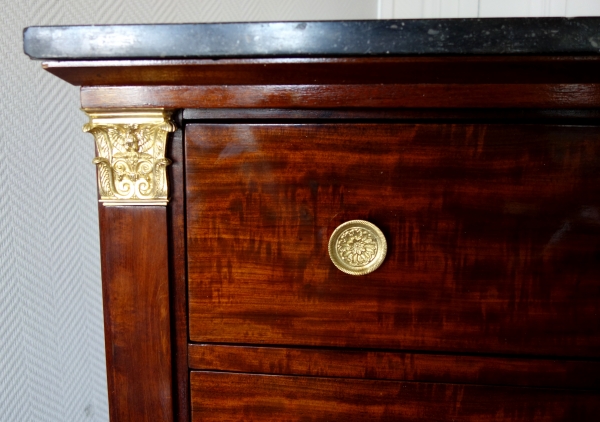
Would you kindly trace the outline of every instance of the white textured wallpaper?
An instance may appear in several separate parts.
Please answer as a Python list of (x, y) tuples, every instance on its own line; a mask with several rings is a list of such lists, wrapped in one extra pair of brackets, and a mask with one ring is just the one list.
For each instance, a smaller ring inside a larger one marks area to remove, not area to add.
[(600, 0), (379, 0), (379, 6), (378, 17), (383, 19), (402, 18), (446, 18), (495, 17), (532, 17), (555, 16), (571, 17), (580, 16), (600, 16)]
[(173, 1), (111, 0), (23, 0), (2, 2), (0, 45), (1, 61), (0, 218), (0, 422), (50, 421), (55, 422), (108, 421), (103, 331), (95, 176), (93, 137), (80, 130), (87, 118), (79, 111), (78, 89), (43, 71), (40, 62), (30, 60), (22, 51), (22, 29), (34, 25), (282, 20), (355, 19), (376, 18), (378, 0), (253, 0), (177, 0)]

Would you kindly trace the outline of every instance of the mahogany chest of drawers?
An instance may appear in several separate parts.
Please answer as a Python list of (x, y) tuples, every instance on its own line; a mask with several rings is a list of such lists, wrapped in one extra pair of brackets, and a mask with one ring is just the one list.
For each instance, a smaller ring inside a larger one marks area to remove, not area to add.
[(45, 60), (44, 69), (81, 88), (81, 103), (91, 122), (84, 127), (96, 140), (107, 365), (111, 421), (465, 421), (596, 421), (600, 416), (600, 83), (600, 18), (280, 23), (29, 28), (25, 33), (25, 49), (32, 57)]

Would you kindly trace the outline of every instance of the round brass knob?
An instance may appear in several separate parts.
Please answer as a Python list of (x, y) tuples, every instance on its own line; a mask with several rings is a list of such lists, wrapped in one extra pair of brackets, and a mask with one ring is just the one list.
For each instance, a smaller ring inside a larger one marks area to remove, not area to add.
[(333, 264), (340, 270), (345, 273), (352, 275), (364, 275), (373, 272), (381, 265), (385, 258), (387, 251), (387, 242), (381, 230), (371, 223), (363, 220), (352, 220), (342, 224), (335, 229), (329, 240), (328, 251)]

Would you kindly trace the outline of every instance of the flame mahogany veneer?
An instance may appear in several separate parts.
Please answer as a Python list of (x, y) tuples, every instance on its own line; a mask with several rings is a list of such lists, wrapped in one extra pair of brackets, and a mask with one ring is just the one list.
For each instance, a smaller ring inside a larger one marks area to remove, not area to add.
[[(600, 148), (596, 126), (514, 123), (410, 123), (332, 121), (315, 123), (193, 123), (186, 126), (186, 176), (189, 333), (191, 342), (209, 343), (190, 347), (192, 374), (192, 420), (234, 420), (237, 414), (253, 419), (316, 420), (324, 419), (441, 420), (563, 420), (576, 414), (585, 420), (600, 411), (598, 393), (578, 391), (598, 388), (600, 281)], [(358, 277), (345, 274), (333, 267), (327, 253), (328, 238), (339, 223), (360, 218), (375, 223), (385, 234), (389, 245), (386, 260), (374, 273)], [(213, 373), (209, 370), (230, 371), (236, 374)], [(585, 386), (585, 375), (595, 380)], [(547, 389), (514, 389), (523, 386)]]

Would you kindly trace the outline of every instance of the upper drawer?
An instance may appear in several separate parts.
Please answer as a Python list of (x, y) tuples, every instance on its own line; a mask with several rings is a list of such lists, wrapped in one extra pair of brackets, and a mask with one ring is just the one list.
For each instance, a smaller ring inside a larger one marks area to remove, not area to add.
[[(523, 125), (381, 124), (274, 125), (224, 124), (186, 126), (187, 218), (190, 334), (191, 341), (351, 347), (572, 356), (600, 356), (600, 133), (596, 127)], [(328, 253), (328, 238), (339, 224), (352, 219), (365, 219), (380, 227), (388, 242), (387, 258), (379, 269), (369, 275), (353, 276), (342, 273), (331, 263)]]

